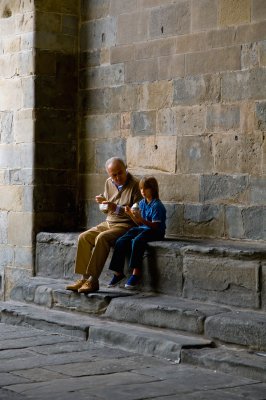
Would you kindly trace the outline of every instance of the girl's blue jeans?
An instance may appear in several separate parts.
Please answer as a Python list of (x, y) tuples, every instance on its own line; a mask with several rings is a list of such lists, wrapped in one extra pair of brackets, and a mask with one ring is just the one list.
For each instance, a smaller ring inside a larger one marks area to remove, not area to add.
[(146, 246), (148, 242), (162, 240), (164, 236), (162, 233), (156, 230), (142, 228), (140, 227), (133, 227), (126, 233), (121, 237), (117, 239), (114, 250), (113, 255), (109, 267), (110, 270), (120, 273), (123, 273), (126, 256), (129, 256), (129, 268), (132, 269), (136, 268), (140, 269), (142, 265), (142, 261)]

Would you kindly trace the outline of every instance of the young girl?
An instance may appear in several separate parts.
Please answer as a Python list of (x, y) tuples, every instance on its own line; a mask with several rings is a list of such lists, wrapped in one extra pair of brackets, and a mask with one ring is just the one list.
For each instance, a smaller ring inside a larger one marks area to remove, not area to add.
[(114, 250), (109, 269), (114, 271), (114, 275), (108, 287), (115, 287), (125, 276), (123, 272), (124, 268), (125, 259), (128, 254), (130, 255), (129, 268), (134, 271), (124, 287), (128, 289), (133, 289), (140, 283), (142, 258), (148, 242), (162, 240), (165, 234), (165, 230), (166, 210), (159, 198), (159, 190), (157, 180), (153, 177), (145, 177), (140, 180), (139, 186), (143, 198), (139, 204), (139, 210), (130, 209), (130, 207), (126, 207), (125, 211), (138, 226), (132, 228), (116, 241)]

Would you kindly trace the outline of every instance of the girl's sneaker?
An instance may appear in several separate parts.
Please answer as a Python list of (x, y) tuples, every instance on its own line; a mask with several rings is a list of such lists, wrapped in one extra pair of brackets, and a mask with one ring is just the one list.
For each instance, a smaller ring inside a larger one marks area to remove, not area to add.
[(136, 275), (131, 275), (126, 284), (125, 283), (125, 288), (131, 290), (136, 288), (136, 287), (140, 282), (140, 276)]
[(109, 288), (117, 286), (125, 277), (125, 275), (124, 274), (116, 275), (114, 273), (114, 275), (109, 284), (108, 285)]

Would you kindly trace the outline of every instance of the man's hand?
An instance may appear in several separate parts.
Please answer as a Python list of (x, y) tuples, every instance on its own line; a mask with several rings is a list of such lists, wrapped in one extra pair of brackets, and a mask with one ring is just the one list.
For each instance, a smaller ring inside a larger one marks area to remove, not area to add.
[(105, 200), (106, 202), (106, 198), (101, 194), (96, 196), (95, 197), (96, 202), (100, 204), (104, 202)]
[(116, 210), (117, 205), (115, 203), (109, 202), (105, 200), (101, 202), (103, 203), (101, 204), (107, 204), (108, 206), (108, 212), (115, 212)]

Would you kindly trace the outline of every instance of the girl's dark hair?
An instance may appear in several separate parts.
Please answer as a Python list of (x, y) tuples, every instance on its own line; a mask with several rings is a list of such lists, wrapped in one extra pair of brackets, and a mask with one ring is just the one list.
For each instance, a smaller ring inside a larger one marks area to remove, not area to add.
[(156, 199), (159, 199), (159, 189), (157, 180), (153, 177), (151, 176), (147, 176), (149, 177), (144, 177), (140, 179), (139, 185), (140, 189), (144, 188), (145, 189), (150, 189), (151, 191), (152, 197)]

